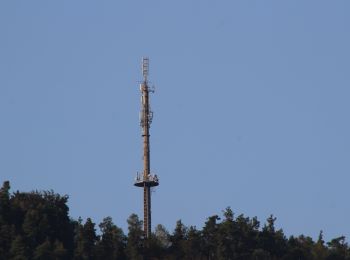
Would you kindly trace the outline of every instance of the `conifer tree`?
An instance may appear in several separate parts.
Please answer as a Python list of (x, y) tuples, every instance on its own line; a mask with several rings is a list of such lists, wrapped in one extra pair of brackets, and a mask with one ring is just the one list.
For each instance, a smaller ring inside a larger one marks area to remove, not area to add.
[(47, 240), (43, 242), (43, 243), (36, 247), (33, 258), (35, 260), (44, 260), (51, 259), (53, 258), (52, 247), (52, 246), (49, 240)]
[(76, 240), (75, 244), (76, 244), (74, 255), (74, 259), (84, 260), (95, 259), (96, 248), (96, 244), (98, 240), (98, 238), (96, 234), (95, 225), (90, 218), (87, 218), (87, 219), (84, 225), (79, 224), (79, 225), (76, 232), (77, 232)]
[(203, 252), (206, 256), (206, 258), (210, 260), (212, 259), (216, 259), (217, 245), (218, 227), (219, 229), (218, 220), (221, 220), (220, 219), (218, 215), (214, 215), (214, 216), (209, 217), (207, 221), (206, 220), (205, 225), (202, 232), (203, 236)]
[(23, 240), (22, 236), (18, 235), (12, 242), (11, 247), (9, 254), (9, 259), (14, 260), (25, 260), (29, 258), (29, 254), (28, 249), (24, 241)]
[(197, 259), (202, 259), (203, 256), (204, 258), (203, 251), (203, 244), (201, 234), (201, 232), (197, 230), (195, 226), (190, 226), (187, 233), (187, 240), (185, 244), (184, 245), (184, 254), (186, 259), (196, 260)]
[(53, 251), (52, 256), (53, 254), (53, 259), (57, 260), (61, 260), (70, 259), (68, 255), (68, 251), (67, 250), (64, 246), (63, 243), (57, 240), (56, 240), (53, 245)]
[(187, 240), (187, 227), (183, 224), (181, 220), (178, 220), (176, 223), (175, 229), (173, 233), (170, 237), (171, 244), (170, 249), (171, 254), (176, 258), (174, 259), (183, 259), (185, 254), (185, 244)]
[(126, 250), (127, 258), (130, 259), (141, 260), (143, 255), (143, 246), (144, 234), (142, 229), (142, 225), (143, 223), (136, 214), (131, 214), (127, 221), (128, 223), (128, 234)]
[(116, 226), (113, 222), (111, 217), (105, 217), (99, 226), (101, 231), (101, 238), (98, 244), (98, 254), (97, 258), (102, 260), (103, 259), (125, 259), (125, 254), (126, 238), (122, 230)]
[(0, 224), (4, 224), (8, 222), (10, 215), (10, 195), (9, 191), (10, 189), (10, 185), (9, 181), (5, 181), (3, 184), (3, 185), (0, 190)]

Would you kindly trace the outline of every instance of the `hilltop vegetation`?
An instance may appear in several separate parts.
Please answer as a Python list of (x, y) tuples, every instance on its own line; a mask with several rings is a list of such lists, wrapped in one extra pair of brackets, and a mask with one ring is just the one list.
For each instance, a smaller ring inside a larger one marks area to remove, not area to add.
[(68, 197), (56, 194), (52, 191), (16, 192), (10, 195), (10, 183), (5, 181), (0, 191), (0, 260), (14, 259), (18, 260), (31, 259), (156, 259), (245, 259), (312, 259), (319, 260), (350, 259), (350, 249), (343, 236), (333, 239), (326, 243), (323, 239), (321, 231), (317, 241), (303, 235), (287, 238), (281, 229), (275, 229), (275, 218), (271, 215), (262, 226), (256, 217), (251, 218), (240, 215), (236, 217), (230, 208), (225, 209), (221, 218), (217, 215), (208, 217), (204, 227), (200, 230), (193, 226), (187, 227), (179, 220), (174, 230), (170, 233), (161, 225), (157, 225), (154, 232), (149, 240), (143, 239), (142, 222), (137, 215), (133, 214), (128, 218), (128, 233), (124, 234), (123, 230), (114, 224), (111, 217), (106, 217), (98, 226), (88, 217), (85, 222), (81, 219), (75, 220), (69, 217), (69, 209), (67, 205)]

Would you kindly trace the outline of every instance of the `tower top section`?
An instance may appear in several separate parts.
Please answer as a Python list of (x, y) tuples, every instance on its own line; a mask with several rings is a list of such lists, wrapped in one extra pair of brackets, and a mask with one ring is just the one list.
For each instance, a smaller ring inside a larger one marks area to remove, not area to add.
[(142, 72), (144, 79), (144, 80), (146, 83), (148, 78), (149, 72), (149, 58), (147, 57), (143, 57), (142, 60)]

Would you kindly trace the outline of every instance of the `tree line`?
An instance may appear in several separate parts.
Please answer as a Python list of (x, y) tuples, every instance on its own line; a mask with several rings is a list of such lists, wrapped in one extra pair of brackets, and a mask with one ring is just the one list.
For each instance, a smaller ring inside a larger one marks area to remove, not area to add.
[(343, 235), (325, 243), (321, 230), (316, 242), (310, 237), (302, 235), (286, 237), (282, 229), (276, 229), (275, 224), (276, 218), (271, 215), (264, 224), (260, 223), (256, 217), (250, 218), (243, 215), (235, 216), (230, 207), (223, 211), (222, 216), (216, 215), (208, 217), (202, 229), (198, 229), (194, 226), (186, 226), (178, 219), (174, 230), (170, 232), (162, 225), (157, 225), (149, 240), (144, 238), (142, 228), (142, 222), (136, 214), (132, 214), (128, 219), (128, 231), (126, 235), (121, 228), (114, 224), (111, 217), (106, 217), (98, 225), (88, 218), (84, 221), (80, 218), (76, 220), (69, 217), (68, 196), (62, 196), (51, 191), (14, 192), (10, 194), (10, 183), (6, 180), (0, 190), (0, 260), (51, 259), (98, 260), (121, 259), (165, 259), (212, 260), (221, 259), (268, 260), (272, 259), (293, 260), (304, 259), (327, 260), (350, 259), (350, 249)]

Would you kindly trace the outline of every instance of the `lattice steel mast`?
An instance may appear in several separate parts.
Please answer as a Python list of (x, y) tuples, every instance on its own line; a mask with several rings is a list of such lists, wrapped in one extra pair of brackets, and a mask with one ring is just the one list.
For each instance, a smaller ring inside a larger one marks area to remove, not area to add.
[(143, 164), (144, 168), (142, 174), (137, 173), (136, 179), (134, 185), (138, 187), (143, 187), (144, 193), (144, 233), (146, 238), (149, 238), (151, 234), (151, 187), (158, 186), (159, 184), (157, 175), (151, 174), (150, 165), (150, 133), (149, 129), (153, 117), (153, 113), (150, 108), (149, 99), (149, 94), (155, 92), (148, 86), (149, 62), (149, 58), (143, 58), (142, 63), (143, 82), (140, 85), (141, 97), (141, 101), (140, 124), (142, 129), (143, 145)]

